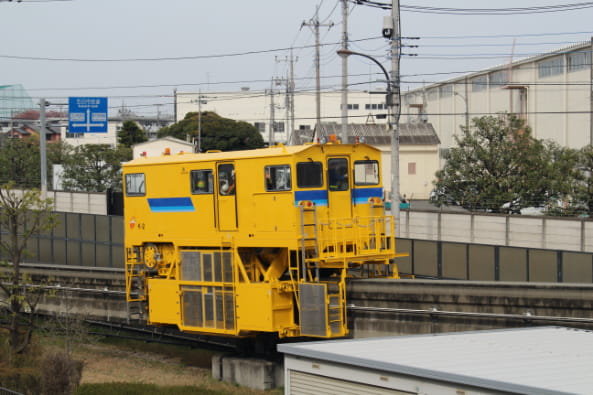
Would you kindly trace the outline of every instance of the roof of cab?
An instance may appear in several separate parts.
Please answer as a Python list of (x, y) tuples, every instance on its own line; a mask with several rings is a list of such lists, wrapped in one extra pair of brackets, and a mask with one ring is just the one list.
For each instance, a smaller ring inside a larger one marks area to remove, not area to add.
[[(288, 146), (278, 145), (272, 147), (259, 149), (236, 151), (215, 152), (197, 153), (184, 153), (137, 158), (123, 164), (126, 167), (152, 165), (170, 163), (179, 163), (201, 161), (213, 161), (232, 160), (252, 158), (277, 157), (292, 155), (323, 146), (319, 144), (307, 144), (303, 145)], [(358, 144), (358, 145), (378, 151), (380, 151), (374, 147), (364, 144)], [(323, 147), (340, 147), (342, 144), (327, 144)]]

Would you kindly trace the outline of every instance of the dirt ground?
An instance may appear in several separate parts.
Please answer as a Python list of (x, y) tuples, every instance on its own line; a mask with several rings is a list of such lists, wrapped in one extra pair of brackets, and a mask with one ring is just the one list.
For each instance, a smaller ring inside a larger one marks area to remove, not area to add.
[(188, 385), (233, 394), (252, 394), (256, 395), (263, 394), (281, 394), (281, 390), (273, 391), (256, 391), (212, 379), (210, 369), (185, 365), (179, 358), (165, 356), (160, 354), (147, 352), (129, 351), (113, 345), (97, 344), (87, 344), (75, 348), (73, 355), (75, 359), (84, 361), (84, 365), (81, 383), (95, 383), (118, 382), (139, 383), (172, 386), (177, 385)]

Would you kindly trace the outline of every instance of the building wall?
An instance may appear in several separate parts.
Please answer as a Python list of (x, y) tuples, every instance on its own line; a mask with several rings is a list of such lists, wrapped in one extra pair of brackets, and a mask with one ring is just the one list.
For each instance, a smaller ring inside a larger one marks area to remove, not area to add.
[[(195, 92), (178, 92), (176, 97), (177, 109), (177, 119), (182, 120), (188, 112), (197, 112), (201, 109), (198, 103), (198, 95), (202, 97), (201, 111), (213, 111), (221, 116), (263, 126), (260, 130), (265, 141), (269, 141), (269, 133), (271, 101), (270, 95), (262, 91), (242, 91), (238, 92), (215, 92), (199, 94)], [(387, 114), (384, 104), (386, 96), (379, 94), (370, 94), (363, 92), (348, 92), (348, 103), (351, 108), (348, 113), (350, 123), (386, 123), (386, 119), (377, 119), (372, 115), (379, 114)], [(313, 130), (316, 123), (316, 103), (315, 92), (295, 92), (295, 129)], [(321, 92), (321, 122), (334, 122), (341, 123), (341, 92)], [(285, 102), (286, 98), (284, 94), (274, 94), (274, 102), (279, 108), (275, 108), (275, 122), (284, 124), (283, 132), (274, 132), (274, 142), (285, 142), (289, 136), (289, 123), (287, 119)]]
[(133, 158), (141, 157), (144, 152), (147, 157), (159, 156), (163, 154), (168, 147), (171, 155), (183, 152), (186, 153), (193, 153), (193, 144), (180, 141), (174, 141), (166, 138), (164, 139), (159, 139), (139, 144), (133, 145)]
[[(402, 122), (409, 122), (418, 117), (418, 106), (422, 106), (422, 110), (427, 121), (432, 123), (441, 141), (441, 148), (449, 148), (455, 145), (454, 135), (459, 135), (461, 126), (466, 124), (466, 111), (470, 118), (511, 112), (524, 117), (531, 128), (535, 138), (554, 141), (563, 146), (574, 148), (580, 148), (591, 143), (591, 44), (582, 44), (548, 54), (516, 62), (511, 65), (505, 65), (407, 92), (403, 95)], [(560, 62), (560, 67), (551, 67), (548, 62)], [(521, 90), (525, 93), (523, 101), (521, 99)]]
[[(399, 168), (400, 180), (399, 180), (401, 196), (410, 199), (428, 199), (433, 188), (432, 182), (435, 178), (435, 173), (439, 167), (439, 155), (438, 146), (412, 145), (400, 145)], [(382, 156), (382, 169), (384, 189), (388, 192), (391, 190), (391, 146), (381, 146)]]

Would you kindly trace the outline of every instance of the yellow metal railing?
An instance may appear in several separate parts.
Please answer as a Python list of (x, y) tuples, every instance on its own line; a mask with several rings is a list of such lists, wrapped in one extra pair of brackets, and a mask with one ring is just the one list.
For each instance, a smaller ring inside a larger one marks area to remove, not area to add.
[(395, 256), (394, 223), (392, 216), (374, 216), (370, 217), (363, 217), (331, 219), (327, 222), (318, 224), (317, 235), (318, 257), (325, 260), (334, 258), (339, 259), (347, 258), (351, 260), (364, 260), (373, 256), (388, 259)]
[(146, 296), (144, 286), (144, 266), (138, 257), (138, 250), (128, 247), (126, 250), (126, 262), (125, 266), (126, 270), (126, 300), (129, 302), (137, 302), (146, 300)]

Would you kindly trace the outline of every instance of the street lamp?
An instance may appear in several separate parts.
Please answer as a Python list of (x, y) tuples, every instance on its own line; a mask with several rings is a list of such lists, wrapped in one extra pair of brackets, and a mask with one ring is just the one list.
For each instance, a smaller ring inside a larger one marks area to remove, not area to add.
[(391, 137), (391, 211), (398, 226), (399, 224), (400, 215), (399, 186), (399, 137), (397, 133), (397, 118), (395, 112), (391, 109), (395, 104), (393, 99), (394, 85), (388, 73), (382, 64), (374, 58), (365, 54), (345, 49), (341, 49), (336, 52), (342, 56), (346, 56), (355, 55), (364, 57), (372, 61), (378, 65), (384, 74), (386, 79), (387, 84), (386, 103), (389, 115), (389, 120), (388, 124)]

